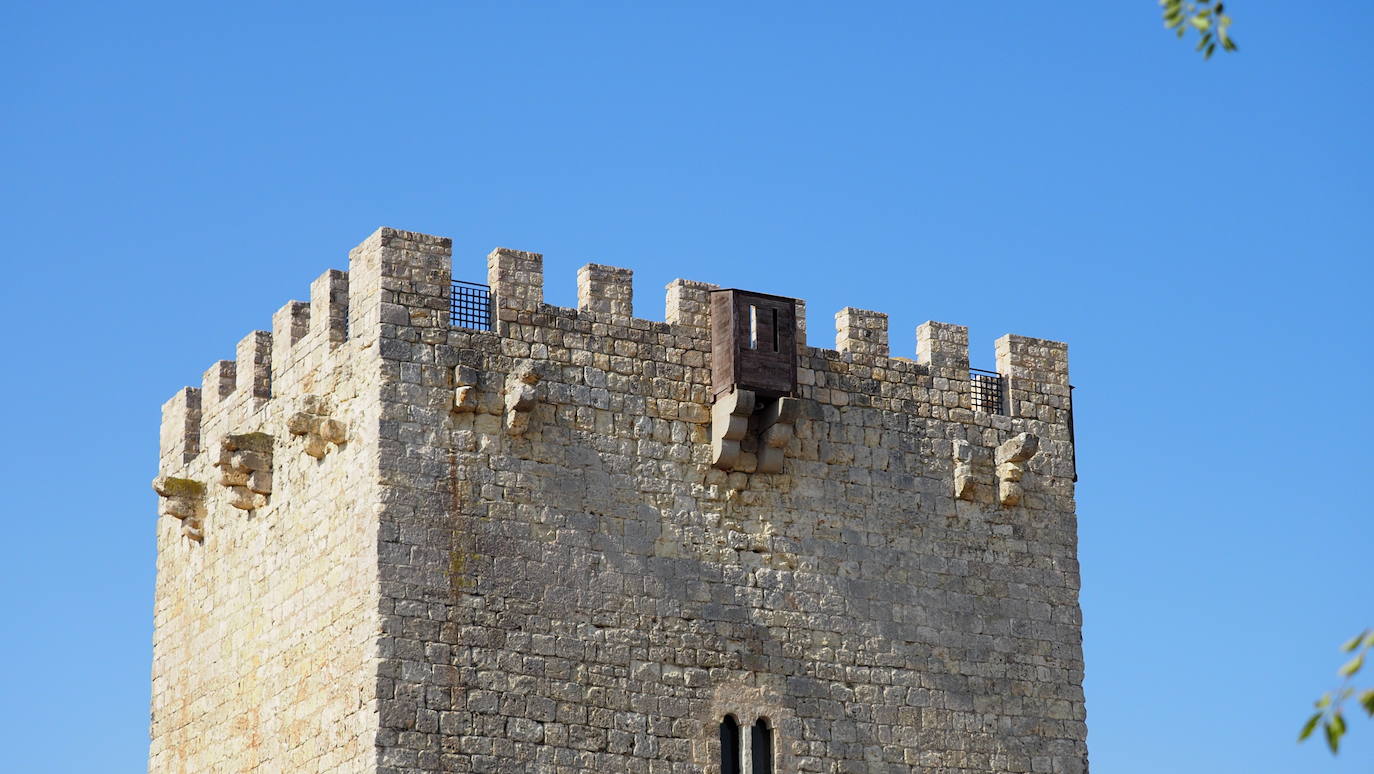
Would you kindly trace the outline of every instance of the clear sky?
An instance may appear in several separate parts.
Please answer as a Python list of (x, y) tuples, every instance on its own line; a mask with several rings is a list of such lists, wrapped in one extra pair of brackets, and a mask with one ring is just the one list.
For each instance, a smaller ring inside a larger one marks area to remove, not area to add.
[(893, 354), (913, 355), (915, 326), (927, 318), (970, 325), (974, 366), (992, 367), (994, 338), (1008, 332), (1069, 341), (1080, 454), (1079, 502), (1090, 758), (1097, 774), (1367, 772), (1374, 757), (1374, 722), (1358, 717), (1340, 759), (1293, 739), (1311, 699), (1335, 683), (1339, 643), (1373, 621), (1371, 259), (1374, 255), (1374, 3), (1230, 1), (1241, 53), (1206, 62), (1162, 30), (1154, 0), (1031, 2), (738, 2), (10, 3), (0, 29), (0, 221), (5, 227), (3, 423), (4, 561), (0, 563), (3, 767), (16, 772), (140, 772), (146, 757), (159, 405), (272, 315), (380, 224), (454, 237), (458, 278), (483, 279), (485, 254), (497, 244), (546, 253), (547, 300), (573, 305), (576, 268), (588, 260), (634, 268), (640, 315), (662, 319), (662, 287), (676, 276), (806, 298), (812, 345), (833, 346), (829, 316), (847, 304), (891, 314)]

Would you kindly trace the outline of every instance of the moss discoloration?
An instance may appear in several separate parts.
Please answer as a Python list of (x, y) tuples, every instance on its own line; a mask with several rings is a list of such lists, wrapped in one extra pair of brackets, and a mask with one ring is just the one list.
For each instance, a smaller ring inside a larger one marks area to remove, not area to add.
[(153, 489), (161, 496), (171, 498), (187, 498), (198, 499), (203, 498), (206, 492), (205, 484), (191, 479), (166, 476), (160, 476), (152, 482)]
[(260, 432), (226, 435), (225, 440), (233, 450), (246, 450), (266, 453), (272, 451), (273, 443), (273, 436)]

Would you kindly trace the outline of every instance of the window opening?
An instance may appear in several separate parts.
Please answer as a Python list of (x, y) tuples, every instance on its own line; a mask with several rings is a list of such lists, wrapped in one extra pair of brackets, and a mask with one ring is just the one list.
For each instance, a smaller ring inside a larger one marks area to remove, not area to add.
[(726, 715), (720, 724), (719, 732), (721, 753), (721, 763), (720, 768), (721, 774), (742, 774), (741, 767), (741, 760), (740, 729), (737, 721), (733, 715)]
[(758, 310), (757, 306), (751, 305), (749, 315), (749, 348), (753, 350), (758, 348)]
[(765, 718), (760, 718), (751, 728), (751, 746), (752, 774), (773, 774), (773, 744), (772, 731)]

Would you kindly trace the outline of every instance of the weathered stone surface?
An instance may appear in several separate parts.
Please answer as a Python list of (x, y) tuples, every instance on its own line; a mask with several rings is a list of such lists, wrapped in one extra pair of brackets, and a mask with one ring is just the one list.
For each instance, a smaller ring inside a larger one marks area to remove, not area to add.
[(318, 431), (321, 438), (326, 441), (337, 446), (346, 443), (348, 435), (346, 426), (342, 421), (331, 418), (322, 418), (318, 425)]
[(1039, 447), (1039, 440), (1038, 436), (1022, 432), (997, 447), (996, 457), (997, 463), (1020, 463), (1030, 459), (1035, 454)]
[(198, 499), (205, 496), (206, 489), (203, 483), (187, 479), (162, 475), (155, 478), (152, 484), (153, 489), (161, 496), (171, 498), (189, 498)]
[(1025, 473), (1025, 463), (1033, 457), (1039, 449), (1039, 437), (1030, 433), (1022, 432), (998, 446), (995, 452), (997, 468), (999, 502), (1004, 506), (1020, 505), (1026, 489), (1022, 483)]
[(182, 521), (182, 535), (196, 541), (203, 538), (202, 521), (204, 514), (205, 485), (198, 481), (170, 476), (160, 475), (153, 480), (152, 487), (162, 499), (161, 514)]
[(477, 388), (480, 378), (480, 371), (470, 366), (460, 365), (454, 368), (455, 396), (453, 410), (459, 412), (475, 412), (478, 408), (480, 395)]
[(287, 421), (287, 428), (290, 433), (294, 435), (303, 436), (313, 431), (316, 425), (316, 416), (305, 412), (297, 412), (289, 417)]
[(505, 395), (505, 423), (507, 431), (514, 437), (523, 436), (528, 428), (531, 415), (537, 405), (539, 397), (536, 387), (542, 376), (539, 371), (530, 361), (522, 361), (507, 379)]
[[(800, 346), (795, 402), (757, 405), (752, 396), (710, 402), (708, 286), (678, 281), (669, 287), (669, 323), (642, 320), (595, 298), (618, 284), (588, 282), (588, 303), (580, 310), (544, 305), (539, 254), (501, 249), (490, 255), (496, 331), (447, 330), (439, 317), (451, 259), (447, 239), (383, 228), (351, 253), (349, 273), (333, 272), (310, 299), (311, 328), (297, 339), (299, 309), (282, 323), (289, 335), (253, 339), (239, 368), (253, 377), (194, 409), (188, 392), (165, 409), (161, 476), (211, 482), (235, 456), (191, 442), (262, 433), (271, 464), (231, 474), (271, 475), (270, 496), (244, 485), (205, 488), (202, 544), (182, 537), (187, 518), (160, 518), (150, 772), (499, 772), (695, 774), (717, 770), (720, 718), (733, 713), (747, 728), (762, 718), (774, 731), (776, 772), (1080, 773), (1086, 761), (1066, 349), (1054, 342), (1016, 337), (998, 340), (999, 371), (1008, 376), (1009, 416), (968, 410), (967, 329), (938, 323), (921, 326), (918, 363), (885, 356), (877, 313), (847, 314), (846, 352)], [(322, 416), (347, 424), (350, 439), (323, 458), (271, 449), (320, 438)], [(263, 499), (247, 514), (235, 509), (246, 496)]]
[(781, 397), (769, 403), (763, 410), (761, 420), (760, 443), (756, 471), (762, 473), (777, 473), (782, 471), (785, 449), (794, 436), (794, 424), (800, 414), (800, 400), (789, 397)]
[(751, 390), (736, 389), (717, 397), (712, 407), (711, 444), (711, 453), (712, 465), (723, 470), (730, 470), (740, 463), (741, 443), (748, 429), (749, 418), (755, 408), (756, 396)]
[(226, 434), (220, 441), (218, 459), (212, 464), (219, 469), (219, 483), (230, 491), (229, 505), (240, 510), (252, 511), (267, 505), (272, 483), (272, 457), (273, 439), (264, 432)]
[(324, 396), (310, 394), (301, 397), (300, 402), (301, 410), (290, 415), (286, 422), (288, 434), (302, 438), (302, 451), (313, 458), (323, 460), (332, 448), (337, 448), (348, 441), (348, 430), (346, 422), (330, 417), (333, 407)]
[(836, 314), (836, 350), (842, 352), (849, 352), (887, 357), (889, 353), (888, 328), (888, 316), (883, 313), (847, 307)]
[(599, 314), (629, 317), (633, 312), (632, 270), (595, 264), (587, 264), (577, 271), (578, 309)]

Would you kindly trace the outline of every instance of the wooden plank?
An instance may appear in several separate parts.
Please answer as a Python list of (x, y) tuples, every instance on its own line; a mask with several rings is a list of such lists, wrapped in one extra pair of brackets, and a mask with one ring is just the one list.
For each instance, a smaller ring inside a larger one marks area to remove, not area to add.
[(733, 389), (736, 383), (735, 372), (735, 353), (737, 345), (735, 335), (734, 312), (734, 291), (712, 291), (711, 296), (711, 341), (712, 394), (714, 396)]

